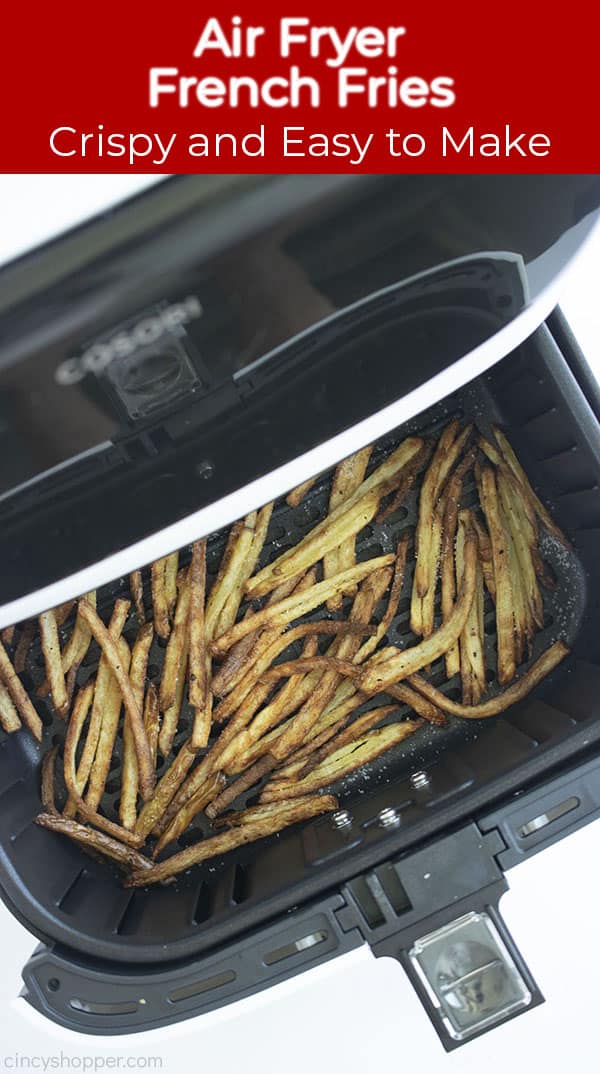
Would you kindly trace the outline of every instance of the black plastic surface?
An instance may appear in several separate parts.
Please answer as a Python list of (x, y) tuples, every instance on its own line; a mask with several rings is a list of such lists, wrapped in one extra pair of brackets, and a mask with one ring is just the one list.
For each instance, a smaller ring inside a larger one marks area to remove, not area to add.
[[(25, 735), (12, 736), (0, 748), (0, 844), (3, 890), (34, 932), (99, 958), (138, 963), (188, 958), (312, 898), (392, 855), (455, 824), (584, 750), (600, 737), (598, 606), (585, 595), (597, 592), (598, 564), (596, 551), (600, 512), (598, 489), (598, 428), (583, 396), (545, 328), (489, 374), (431, 415), (421, 415), (421, 424), (477, 405), (480, 423), (496, 417), (503, 421), (538, 489), (554, 503), (559, 520), (574, 538), (578, 556), (554, 564), (567, 583), (542, 640), (565, 635), (574, 641), (573, 655), (533, 696), (498, 719), (477, 723), (454, 720), (445, 732), (423, 728), (403, 747), (339, 787), (342, 803), (355, 818), (350, 832), (333, 830), (327, 817), (191, 871), (170, 888), (132, 893), (122, 889), (118, 877), (65, 841), (36, 827), (31, 821), (39, 807), (37, 783), (38, 751)], [(392, 805), (401, 812), (399, 827), (384, 830), (378, 823), (378, 811)], [(411, 518), (403, 509), (385, 537), (391, 544)], [(390, 637), (406, 637), (406, 597)], [(409, 780), (412, 771), (426, 769), (429, 783), (416, 790)], [(366, 532), (364, 548), (374, 548), (375, 536)], [(562, 554), (549, 543), (547, 551), (551, 559)], [(309, 525), (313, 501), (305, 506)], [(65, 730), (56, 726), (46, 737)], [(313, 492), (315, 503), (324, 491)]]

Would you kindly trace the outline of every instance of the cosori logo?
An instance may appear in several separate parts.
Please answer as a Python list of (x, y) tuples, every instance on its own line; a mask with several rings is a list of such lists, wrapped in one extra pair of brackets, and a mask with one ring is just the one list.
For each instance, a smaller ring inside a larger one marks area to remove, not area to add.
[(156, 343), (169, 333), (176, 333), (181, 327), (202, 315), (203, 309), (197, 296), (191, 295), (179, 302), (170, 304), (153, 312), (149, 312), (137, 321), (128, 323), (113, 334), (91, 344), (82, 354), (65, 359), (55, 370), (55, 380), (59, 385), (66, 386), (78, 383), (89, 373), (101, 374), (115, 359), (127, 357), (139, 349)]

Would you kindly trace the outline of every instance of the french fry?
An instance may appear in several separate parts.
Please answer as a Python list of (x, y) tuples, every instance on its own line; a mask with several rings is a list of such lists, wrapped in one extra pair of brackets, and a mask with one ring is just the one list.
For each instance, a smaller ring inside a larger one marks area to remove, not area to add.
[(515, 486), (505, 474), (500, 472), (497, 479), (500, 501), (515, 548), (525, 595), (533, 622), (539, 629), (543, 629), (544, 619), (543, 603), (537, 580), (533, 556), (537, 544), (535, 532), (521, 507), (522, 503)]
[(156, 765), (158, 746), (158, 738), (160, 727), (160, 714), (158, 697), (158, 693), (153, 683), (149, 683), (147, 689), (145, 698), (143, 718), (149, 745), (152, 762), (154, 766)]
[[(486, 689), (483, 625), (483, 576), (478, 558), (476, 570), (475, 591), (465, 625), (459, 637), (460, 665), (463, 699), (463, 703), (474, 704), (478, 702)], [(459, 511), (458, 530), (456, 545), (456, 573), (459, 584), (464, 570), (464, 546), (467, 533), (471, 526), (471, 513), (467, 511)]]
[(183, 782), (195, 759), (197, 752), (188, 741), (183, 743), (177, 755), (157, 783), (153, 794), (145, 803), (138, 816), (134, 826), (134, 832), (145, 839), (153, 829), (155, 825), (162, 817), (167, 807)]
[(177, 732), (185, 688), (187, 684), (187, 669), (189, 644), (187, 638), (185, 638), (177, 673), (175, 696), (171, 705), (164, 711), (158, 739), (158, 747), (163, 756), (167, 756), (172, 748), (174, 737)]
[(496, 615), (498, 658), (498, 678), (501, 685), (506, 685), (514, 677), (516, 668), (515, 657), (513, 603), (513, 594), (508, 562), (507, 540), (500, 509), (494, 472), (491, 467), (486, 466), (481, 470), (480, 491), (481, 505), (485, 515), (491, 542), (496, 590)]
[[(119, 684), (112, 668), (112, 672), (102, 713), (102, 719), (98, 741), (84, 800), (88, 809), (97, 811), (107, 780), (117, 733), (122, 700)], [(116, 644), (119, 664), (127, 675), (130, 662), (129, 648), (124, 638), (119, 638)]]
[(281, 807), (277, 812), (208, 838), (172, 856), (148, 869), (135, 870), (126, 882), (130, 886), (144, 886), (149, 883), (161, 882), (209, 858), (221, 855), (240, 846), (274, 834), (293, 824), (303, 821), (338, 808), (337, 798), (330, 795), (316, 795), (299, 802), (281, 803)]
[(556, 589), (556, 580), (550, 567), (543, 559), (538, 549), (532, 549), (532, 555), (536, 576), (539, 580), (541, 585), (547, 590), (552, 591)]
[(496, 599), (496, 589), (493, 565), (493, 558), (490, 538), (486, 528), (475, 512), (471, 512), (471, 521), (477, 534), (479, 551), (479, 560), (482, 571), (485, 586), (494, 603)]
[(432, 634), (434, 627), (434, 616), (435, 598), (442, 538), (442, 516), (440, 511), (435, 510), (433, 516), (429, 555), (429, 578), (427, 592), (422, 598), (422, 629), (423, 637), (427, 638)]
[(141, 712), (137, 704), (127, 675), (123, 669), (120, 654), (113, 638), (92, 606), (82, 600), (80, 607), (84, 620), (88, 623), (97, 642), (109, 661), (118, 683), (126, 713), (131, 725), (138, 763), (140, 789), (144, 801), (150, 796), (154, 787), (155, 773)]
[(308, 479), (291, 490), (285, 499), (289, 507), (294, 508), (298, 507), (302, 501), (320, 477), (320, 475), (315, 475), (317, 476)]
[(14, 705), (10, 695), (5, 685), (0, 681), (0, 725), (6, 733), (13, 733), (21, 728), (22, 724), (17, 711)]
[[(363, 481), (373, 447), (369, 446), (357, 452), (340, 463), (335, 471), (329, 501), (329, 512), (334, 511), (353, 494)], [(323, 558), (323, 576), (327, 578), (355, 565), (355, 537), (353, 536), (336, 547), (331, 548)], [(330, 610), (336, 610), (341, 607), (343, 594), (337, 593), (329, 599), (327, 605)]]
[(276, 814), (280, 807), (280, 802), (252, 806), (241, 810), (231, 811), (223, 815), (216, 818), (212, 823), (213, 829), (222, 829), (242, 826), (252, 821), (258, 820), (272, 816)]
[(174, 619), (165, 654), (159, 690), (159, 696), (160, 708), (163, 713), (172, 706), (175, 697), (183, 649), (186, 645), (188, 640), (188, 623), (191, 594), (188, 571), (181, 573), (179, 581), (179, 591)]
[(469, 425), (459, 433), (459, 423), (454, 419), (443, 430), (432, 458), (423, 480), (419, 500), (419, 513), (415, 537), (416, 547), (416, 566), (413, 584), (418, 597), (424, 597), (428, 590), (431, 575), (430, 558), (434, 510), (441, 491), (470, 434)]
[(409, 681), (411, 686), (443, 711), (458, 718), (479, 719), (499, 715), (524, 698), (571, 652), (564, 642), (558, 640), (546, 650), (530, 667), (526, 672), (503, 691), (492, 698), (473, 706), (466, 705), (453, 701), (420, 675), (416, 674), (411, 675)]
[(165, 594), (169, 619), (171, 622), (178, 595), (178, 580), (179, 558), (179, 552), (176, 551), (165, 557), (164, 578)]
[(26, 725), (36, 741), (40, 742), (42, 738), (43, 725), (9, 658), (3, 645), (0, 641), (0, 681), (4, 684), (17, 711), (24, 724)]
[(370, 695), (386, 689), (387, 685), (395, 684), (421, 668), (431, 663), (446, 652), (448, 648), (459, 636), (464, 626), (473, 597), (476, 582), (477, 549), (475, 535), (471, 530), (467, 535), (464, 548), (465, 568), (459, 591), (458, 598), (451, 615), (432, 635), (415, 646), (403, 651), (391, 646), (370, 658), (356, 682), (358, 686), (365, 694)]
[(232, 526), (216, 579), (209, 593), (205, 611), (205, 629), (207, 641), (213, 640), (220, 617), (229, 597), (235, 590), (240, 577), (244, 575), (245, 565), (250, 554), (255, 536), (257, 517), (257, 512), (253, 511), (244, 519), (237, 522)]
[(170, 630), (169, 607), (167, 596), (165, 571), (166, 565), (166, 556), (151, 563), (151, 586), (153, 613), (154, 629), (158, 636), (165, 639), (169, 636)]
[(136, 850), (99, 831), (64, 816), (42, 813), (35, 818), (35, 823), (43, 827), (67, 836), (84, 847), (97, 851), (115, 861), (129, 870), (136, 869), (136, 875), (141, 875), (152, 868), (151, 862)]
[(547, 531), (569, 551), (572, 547), (571, 543), (554, 520), (533, 489), (525, 472), (518, 460), (516, 455), (506, 436), (498, 426), (493, 426), (493, 432), (504, 460), (514, 475), (534, 511)]
[(230, 592), (224, 604), (214, 631), (217, 636), (230, 628), (235, 622), (242, 599), (246, 583), (253, 573), (256, 567), (264, 545), (274, 505), (271, 502), (257, 512), (253, 538), (247, 552), (245, 560), (241, 564)]
[[(385, 636), (390, 627), (397, 612), (403, 586), (409, 538), (407, 534), (400, 539), (397, 548), (388, 602), (385, 612), (373, 636), (367, 639), (359, 648), (353, 658), (355, 663), (362, 663), (376, 648), (379, 643)], [(368, 585), (371, 580), (376, 585), (378, 580), (376, 575), (370, 575), (363, 585)], [(385, 580), (387, 573), (381, 572), (384, 591), (388, 588)]]
[[(119, 815), (122, 826), (129, 830), (133, 828), (137, 817), (138, 775), (138, 766), (134, 740), (129, 722), (125, 718), (123, 726), (123, 749), (121, 779), (121, 790), (119, 804)], [(132, 689), (138, 708), (143, 709), (148, 660), (154, 633), (152, 623), (146, 623), (140, 628), (132, 650), (129, 674)], [(144, 718), (144, 727), (148, 736), (148, 729)]]
[(143, 584), (141, 570), (138, 569), (132, 572), (129, 577), (131, 595), (134, 605), (139, 626), (142, 626), (145, 622), (145, 614), (143, 592)]
[(401, 723), (392, 724), (367, 732), (357, 739), (351, 741), (329, 756), (317, 766), (304, 779), (268, 783), (263, 790), (259, 800), (261, 804), (310, 794), (334, 783), (396, 746), (416, 730), (421, 721), (406, 721)]
[[(323, 554), (358, 531), (354, 527), (366, 524), (363, 519), (367, 517), (372, 506), (373, 495), (378, 502), (384, 494), (387, 486), (414, 457), (422, 446), (422, 439), (410, 436), (365, 480), (351, 496), (312, 529), (309, 534), (292, 549), (286, 552), (256, 574), (246, 585), (246, 596), (250, 599), (264, 595), (286, 577), (305, 569), (322, 558)], [(334, 577), (339, 578), (346, 572), (340, 572)], [(328, 597), (333, 595), (338, 589), (333, 589)]]
[(193, 796), (186, 803), (173, 818), (166, 829), (161, 835), (153, 851), (152, 856), (154, 860), (167, 845), (177, 839), (194, 819), (212, 799), (216, 797), (226, 781), (224, 775), (219, 772), (214, 774), (208, 782)]
[[(393, 712), (398, 709), (394, 704), (372, 709), (360, 716), (351, 723), (341, 729), (325, 743), (300, 761), (299, 766), (296, 771), (291, 773), (294, 779), (302, 779), (338, 750), (361, 739), (364, 734), (380, 723)], [(278, 771), (277, 775), (284, 778), (290, 774), (288, 765)]]
[(448, 722), (447, 717), (439, 708), (422, 696), (405, 682), (388, 686), (387, 693), (396, 700), (408, 705), (419, 716), (428, 722), (441, 727), (447, 726)]
[(38, 618), (38, 622), (47, 676), (50, 684), (53, 704), (58, 715), (63, 719), (68, 709), (68, 698), (64, 674), (61, 663), (60, 646), (56, 618), (54, 610), (43, 612)]
[(382, 523), (402, 505), (416, 481), (418, 475), (425, 465), (429, 462), (434, 446), (432, 442), (426, 440), (412, 462), (404, 468), (400, 475), (399, 481), (388, 502), (379, 508), (376, 518), (376, 523)]
[(42, 761), (41, 772), (41, 784), (40, 795), (43, 808), (46, 813), (53, 814), (59, 813), (55, 801), (55, 766), (56, 760), (59, 750), (59, 746), (55, 745), (46, 752)]
[(194, 543), (192, 547), (192, 557), (189, 574), (189, 608), (188, 623), (189, 645), (189, 680), (188, 697), (195, 714), (192, 735), (192, 743), (197, 748), (206, 745), (210, 731), (212, 706), (209, 696), (209, 686), (210, 660), (206, 645), (205, 619), (206, 579), (206, 539)]
[(3, 628), (0, 632), (0, 639), (5, 646), (6, 647), (10, 647), (13, 643), (15, 631), (15, 626), (11, 624), (11, 626)]
[[(442, 622), (446, 622), (452, 611), (456, 595), (456, 579), (454, 553), (462, 484), (462, 479), (454, 474), (450, 480), (444, 509), (440, 555), (441, 601)], [(446, 677), (451, 678), (460, 671), (460, 656), (458, 644), (454, 642), (445, 653)]]
[[(506, 538), (507, 554), (513, 601), (514, 639), (515, 665), (519, 666), (525, 658), (525, 653), (529, 659), (532, 654), (534, 626), (526, 593), (524, 588), (521, 570), (518, 556), (511, 528), (505, 513), (500, 504), (500, 510)], [(473, 697), (472, 701), (478, 700)]]
[(77, 603), (75, 599), (71, 599), (58, 606), (54, 610), (57, 627), (62, 627), (66, 622)]
[(70, 803), (69, 812), (75, 812), (75, 799), (80, 798), (85, 786), (84, 774), (79, 775), (76, 763), (76, 754), (83, 730), (94, 695), (95, 683), (93, 679), (77, 692), (67, 727), (64, 748), (64, 756), (63, 763), (65, 784), (70, 797)]
[(353, 679), (359, 677), (359, 672), (353, 662), (326, 655), (318, 655), (308, 658), (300, 657), (293, 660), (282, 662), (267, 669), (262, 675), (262, 680), (275, 682), (282, 678), (288, 678), (293, 675), (302, 672), (309, 672), (315, 670), (332, 671), (341, 676), (347, 676)]
[(305, 592), (294, 594), (277, 603), (258, 612), (250, 619), (241, 621), (219, 638), (215, 639), (211, 646), (213, 654), (218, 655), (224, 653), (238, 640), (259, 627), (282, 627), (291, 620), (306, 614), (326, 601), (329, 596), (350, 584), (360, 581), (373, 571), (394, 562), (396, 556), (388, 554), (373, 558), (335, 576), (314, 585)]
[[(112, 675), (108, 659), (101, 656), (95, 680), (93, 702), (85, 743), (80, 759), (77, 771), (77, 792), (81, 797), (84, 793), (95, 757), (102, 725), (103, 715), (112, 681)], [(120, 637), (130, 608), (129, 601), (120, 599), (115, 602), (109, 624), (109, 632), (116, 642)], [(72, 817), (76, 814), (75, 800), (69, 799), (64, 811), (65, 815)], [(80, 615), (78, 609), (78, 620)]]

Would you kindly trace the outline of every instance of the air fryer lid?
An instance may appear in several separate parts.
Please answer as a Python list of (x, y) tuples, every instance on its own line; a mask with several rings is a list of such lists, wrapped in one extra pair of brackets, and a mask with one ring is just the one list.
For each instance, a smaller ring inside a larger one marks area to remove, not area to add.
[[(526, 177), (281, 178), (229, 184), (224, 190), (201, 178), (172, 181), (4, 271), (0, 339), (0, 554), (3, 570), (1, 622), (8, 622), (91, 587), (95, 580), (76, 573), (104, 560), (103, 581), (126, 567), (110, 568), (110, 557), (211, 505), (220, 506), (213, 524), (199, 517), (193, 537), (228, 521), (256, 503), (227, 508), (227, 498), (423, 385), (515, 318), (552, 278), (581, 239), (598, 204), (598, 183), (590, 177)], [(153, 556), (184, 542), (169, 534)], [(40, 594), (20, 610), (14, 602), (32, 592)], [(62, 579), (70, 579), (60, 591), (42, 592)], [(375, 318), (384, 326), (369, 346)], [(469, 330), (453, 330), (459, 319)]]

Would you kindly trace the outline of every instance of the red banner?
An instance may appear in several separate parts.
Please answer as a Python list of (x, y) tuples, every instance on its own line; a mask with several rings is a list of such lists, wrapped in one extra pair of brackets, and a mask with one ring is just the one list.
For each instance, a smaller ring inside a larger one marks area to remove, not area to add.
[(66, 0), (54, 4), (5, 6), (2, 21), (0, 169), (6, 172), (316, 172), (594, 172), (599, 170), (596, 26), (591, 24), (593, 5), (577, 5), (558, 16), (548, 7), (507, 0), (498, 5), (464, 0), (460, 3), (280, 4), (277, 11), (265, 3), (156, 3), (108, 0), (90, 8)]

